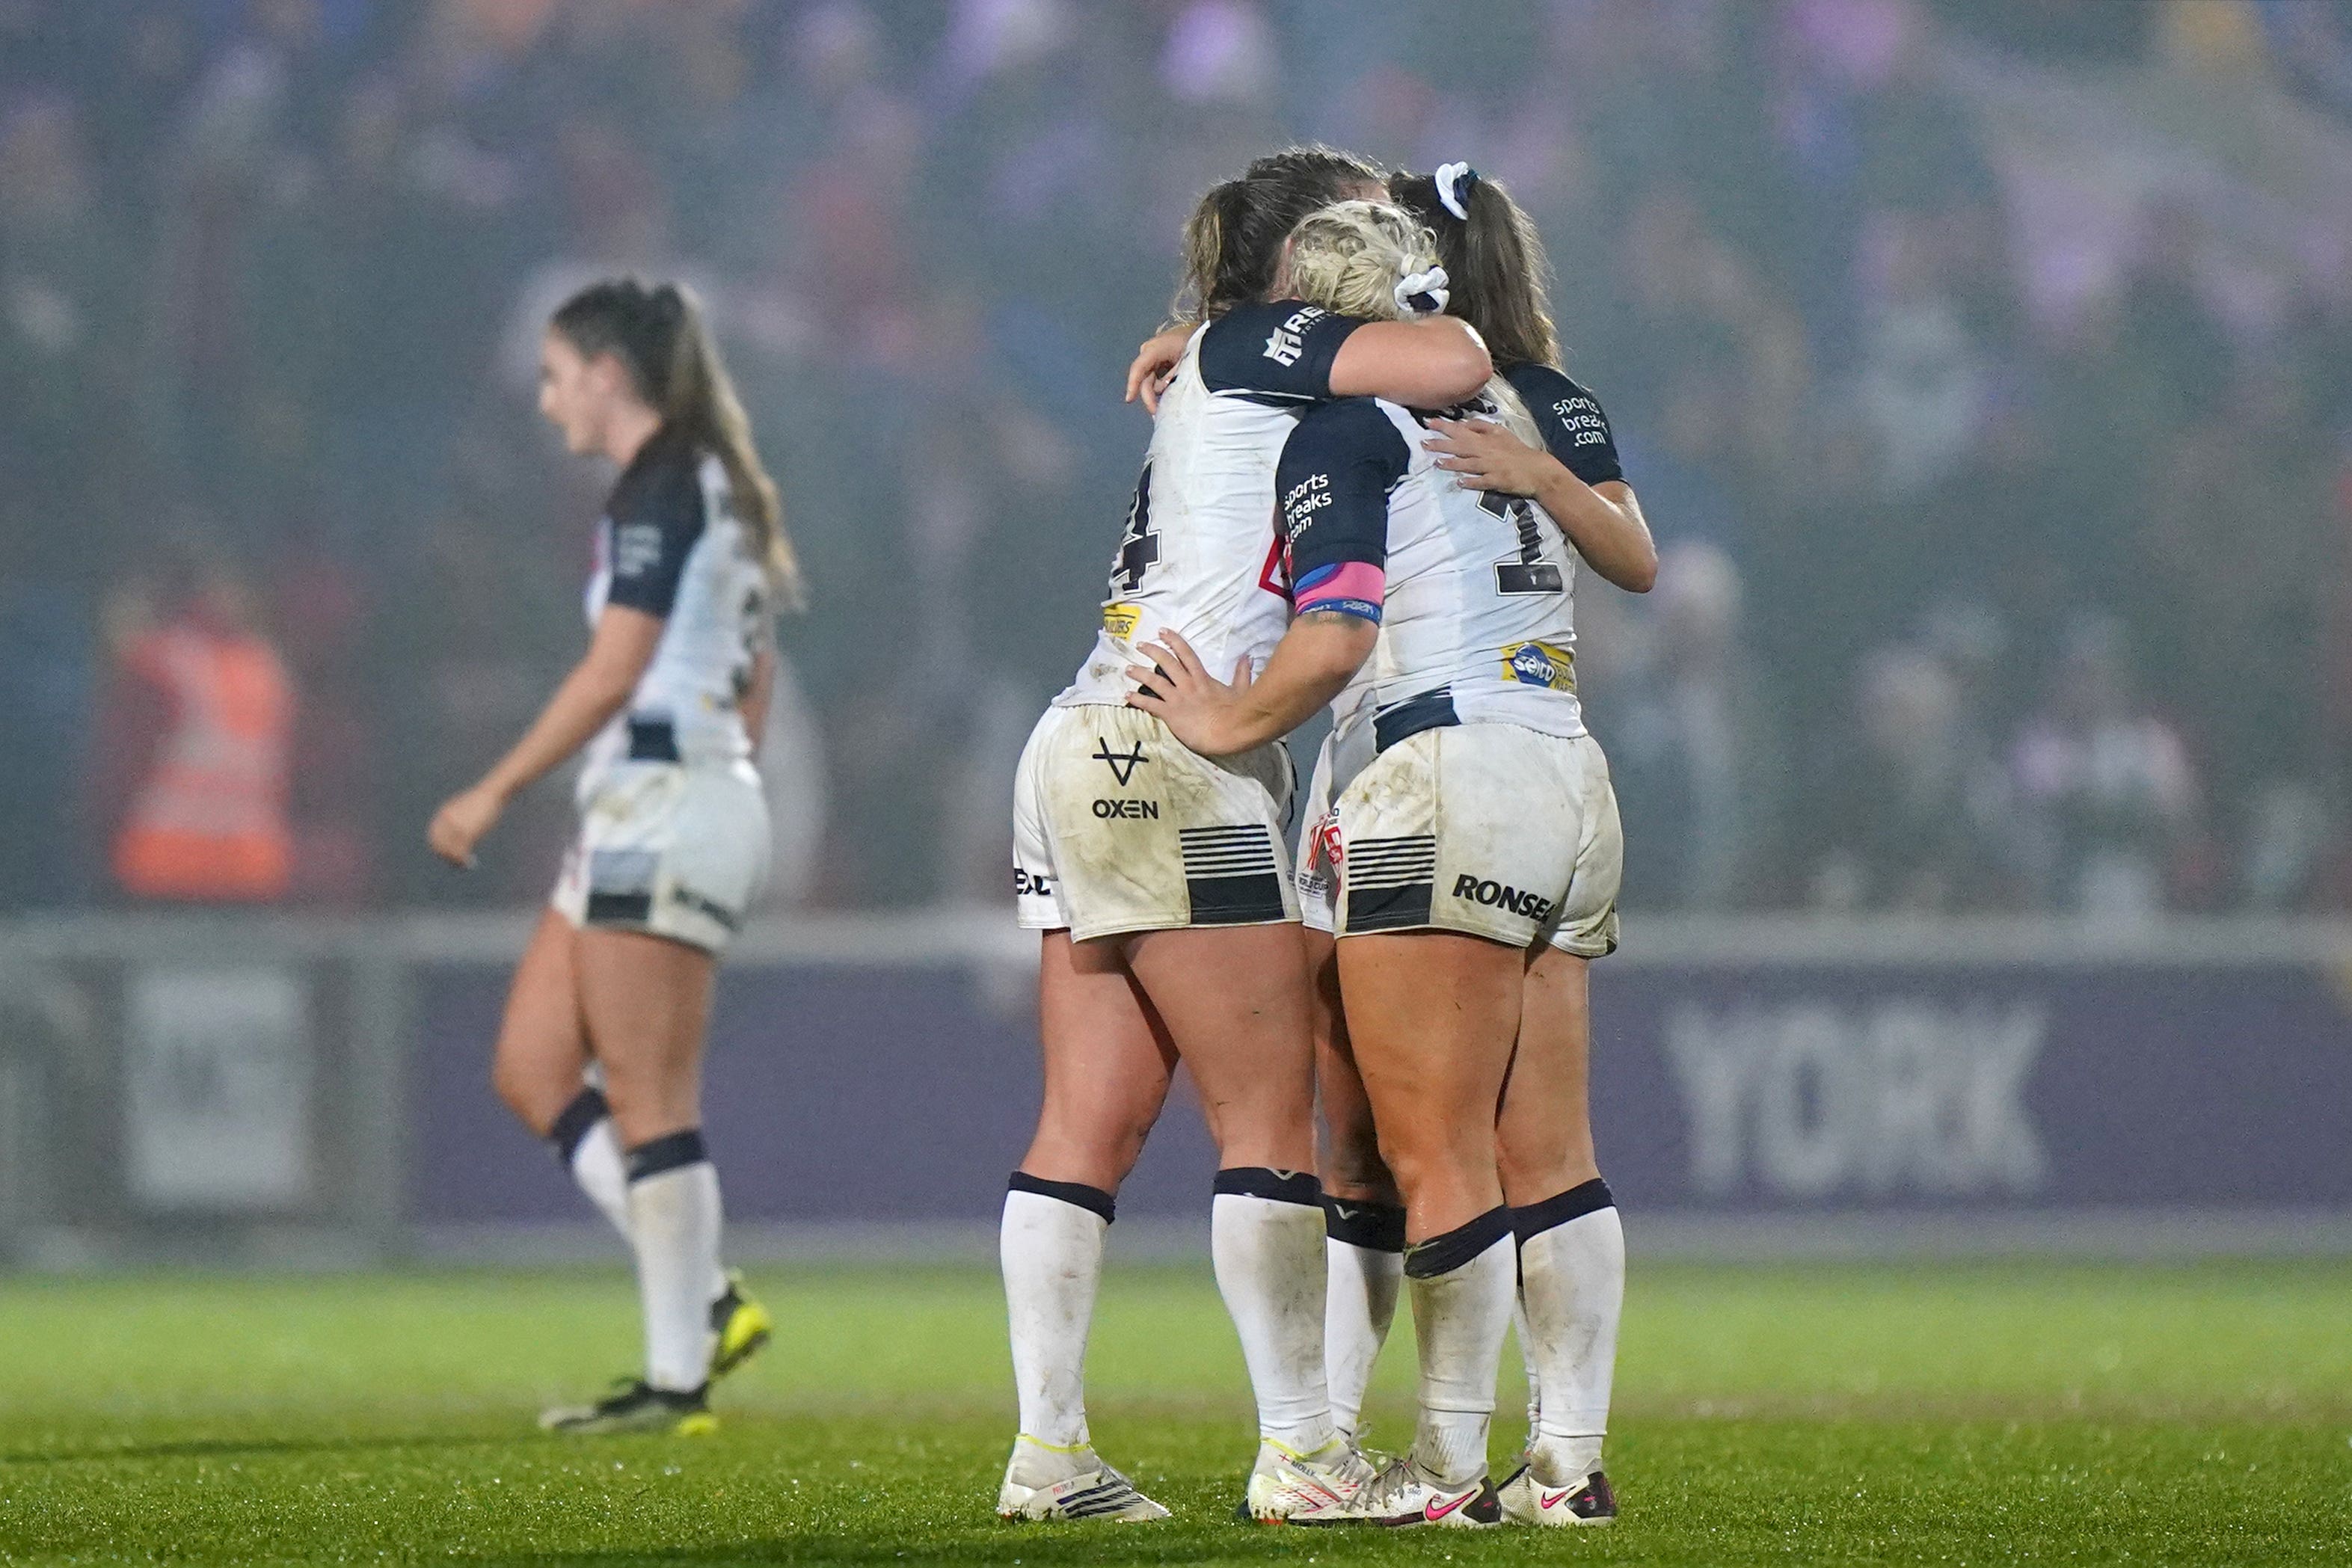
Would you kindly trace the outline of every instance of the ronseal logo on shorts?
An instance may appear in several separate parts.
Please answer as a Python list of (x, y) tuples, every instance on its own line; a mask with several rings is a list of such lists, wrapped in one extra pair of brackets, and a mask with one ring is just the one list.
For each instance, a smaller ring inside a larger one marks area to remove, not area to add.
[(1014, 892), (1016, 896), (1050, 896), (1053, 891), (1051, 875), (1045, 873), (1033, 873), (1017, 865), (1013, 870)]
[(1451, 890), (1451, 896), (1497, 908), (1540, 924), (1551, 912), (1552, 904), (1549, 899), (1531, 891), (1519, 890), (1492, 879), (1482, 879), (1472, 873), (1459, 874)]
[(1127, 639), (1131, 637), (1139, 622), (1141, 612), (1139, 606), (1129, 603), (1114, 603), (1105, 604), (1102, 612), (1104, 629), (1116, 638)]
[(1519, 684), (1533, 685), (1572, 695), (1576, 689), (1573, 654), (1570, 650), (1538, 640), (1504, 645), (1501, 651), (1503, 679)]

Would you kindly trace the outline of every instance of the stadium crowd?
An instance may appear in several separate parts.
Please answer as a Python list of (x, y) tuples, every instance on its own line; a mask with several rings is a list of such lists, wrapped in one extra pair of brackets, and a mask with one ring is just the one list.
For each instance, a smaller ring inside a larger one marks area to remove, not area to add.
[[(1012, 765), (1031, 721), (1083, 650), (1146, 429), (1115, 395), (1129, 353), (1166, 312), (1180, 219), (1198, 190), (1270, 146), (1318, 137), (1414, 169), (1468, 157), (1540, 216), (1572, 371), (1601, 395), (1664, 555), (1659, 591), (1638, 602), (1584, 580), (1581, 678), (1619, 778), (1633, 908), (2145, 912), (2352, 907), (2352, 27), (2341, 7), (2282, 0), (2053, 8), (2021, 0), (1483, 0), (1438, 9), (1393, 0), (4, 0), (0, 37), (0, 908), (218, 897), (350, 906), (520, 903), (543, 894), (568, 818), (548, 789), (476, 876), (452, 877), (422, 852), (427, 813), (515, 733), (575, 653), (595, 478), (570, 472), (531, 408), (538, 327), (571, 287), (613, 269), (684, 277), (709, 299), (807, 560), (814, 608), (786, 628), (808, 901), (845, 906), (1003, 895)], [(125, 841), (124, 802), (161, 758), (158, 664), (184, 645), (235, 650), (252, 723), (281, 726), (290, 782), (280, 856), (236, 889), (173, 886), (167, 845)], [(2069, 187), (2046, 149), (2062, 144), (2113, 182)], [(2195, 149), (2135, 186), (2133, 144)]]

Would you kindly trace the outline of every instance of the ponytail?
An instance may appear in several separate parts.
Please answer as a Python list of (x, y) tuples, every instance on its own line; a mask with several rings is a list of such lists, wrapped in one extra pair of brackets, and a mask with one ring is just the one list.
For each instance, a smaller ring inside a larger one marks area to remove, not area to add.
[(1524, 363), (1559, 364), (1560, 355), (1556, 329), (1546, 302), (1553, 274), (1541, 239), (1532, 222), (1502, 185), (1459, 163), (1443, 165), (1435, 175), (1393, 174), (1388, 182), (1391, 198), (1433, 231), (1450, 283), (1449, 312), (1466, 320), (1484, 339), (1497, 367)]
[(1239, 177), (1220, 183), (1202, 195), (1182, 229), (1183, 275), (1171, 308), (1172, 322), (1195, 323), (1218, 317), (1235, 305), (1263, 298), (1274, 285), (1283, 241), (1307, 214), (1381, 183), (1381, 168), (1361, 158), (1319, 143), (1288, 148), (1254, 161)]
[(716, 456), (727, 476), (732, 513), (751, 530), (772, 588), (786, 609), (805, 605), (804, 583), (795, 550), (785, 529), (780, 496), (760, 456), (751, 429), (695, 294), (672, 282), (649, 288), (632, 277), (590, 285), (560, 307), (550, 322), (584, 357), (611, 352), (629, 372), (637, 394), (661, 416), (661, 431)]

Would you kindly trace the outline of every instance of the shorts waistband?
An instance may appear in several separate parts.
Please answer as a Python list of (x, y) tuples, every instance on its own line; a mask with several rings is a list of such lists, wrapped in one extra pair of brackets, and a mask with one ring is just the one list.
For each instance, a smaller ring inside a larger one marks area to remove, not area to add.
[(1374, 715), (1375, 754), (1381, 753), (1414, 735), (1429, 729), (1458, 726), (1461, 722), (1455, 710), (1450, 687), (1443, 687), (1405, 699)]

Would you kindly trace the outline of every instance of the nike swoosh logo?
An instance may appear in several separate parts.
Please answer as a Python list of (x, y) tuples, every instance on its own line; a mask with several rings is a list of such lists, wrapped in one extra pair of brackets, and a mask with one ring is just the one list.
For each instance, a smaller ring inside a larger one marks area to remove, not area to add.
[(1441, 1508), (1433, 1501), (1424, 1507), (1424, 1521), (1431, 1522), (1440, 1521), (1463, 1506), (1477, 1493), (1475, 1488), (1448, 1501)]
[(1555, 1493), (1538, 1491), (1539, 1509), (1547, 1511), (1558, 1506), (1575, 1495), (1575, 1489), (1566, 1489)]

